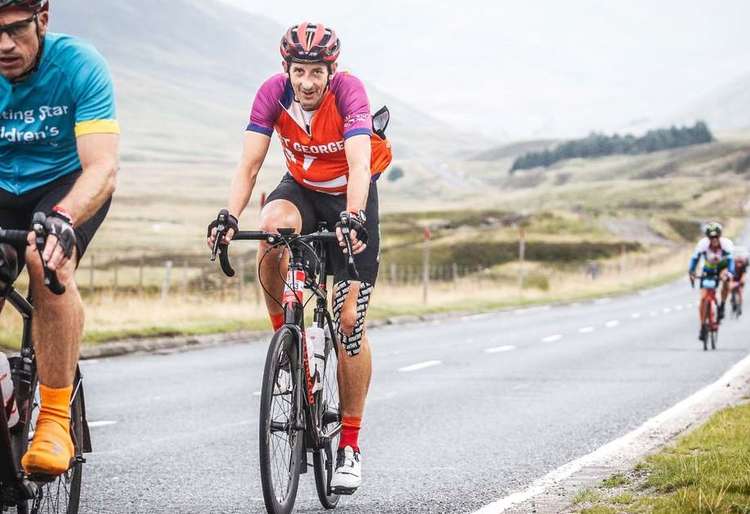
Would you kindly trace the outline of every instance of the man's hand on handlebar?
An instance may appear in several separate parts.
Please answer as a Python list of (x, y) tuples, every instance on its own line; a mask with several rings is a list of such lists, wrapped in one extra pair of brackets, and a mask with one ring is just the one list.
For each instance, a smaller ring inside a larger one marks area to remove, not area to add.
[[(41, 256), (47, 268), (51, 271), (56, 271), (65, 267), (72, 257), (76, 241), (75, 233), (73, 229), (72, 222), (66, 215), (56, 212), (46, 213), (42, 219), (41, 213), (36, 213), (35, 218), (40, 220), (44, 219), (43, 226), (43, 230), (46, 236)], [(29, 235), (29, 245), (35, 245), (37, 234), (32, 231)]]
[(348, 233), (351, 243), (353, 255), (362, 253), (367, 248), (368, 234), (365, 225), (364, 212), (362, 211), (358, 214), (345, 211), (341, 213), (341, 222), (337, 223), (336, 228), (336, 233), (340, 246), (345, 254), (347, 253), (346, 243), (344, 239), (346, 233)]
[(215, 246), (217, 234), (220, 229), (223, 233), (223, 237), (219, 244), (227, 245), (231, 242), (232, 238), (237, 231), (238, 233), (238, 222), (237, 218), (230, 214), (226, 209), (222, 209), (214, 220), (208, 225), (207, 232), (207, 243), (209, 248), (213, 250)]

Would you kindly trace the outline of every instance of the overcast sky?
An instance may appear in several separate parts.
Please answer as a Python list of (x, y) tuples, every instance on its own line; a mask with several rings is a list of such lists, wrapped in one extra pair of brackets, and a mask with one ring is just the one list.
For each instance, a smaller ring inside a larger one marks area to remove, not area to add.
[[(287, 26), (302, 20), (321, 21), (334, 27), (342, 41), (341, 65), (376, 86), (460, 128), (477, 130), (500, 139), (586, 135), (591, 130), (619, 130), (631, 125), (637, 130), (677, 113), (716, 88), (750, 72), (750, 0), (695, 1), (675, 0), (612, 2), (590, 0), (497, 2), (416, 0), (380, 0), (372, 3), (347, 0), (263, 2), (262, 12), (254, 0), (224, 0), (251, 11), (258, 12)], [(269, 51), (276, 51), (277, 41), (269, 41)]]

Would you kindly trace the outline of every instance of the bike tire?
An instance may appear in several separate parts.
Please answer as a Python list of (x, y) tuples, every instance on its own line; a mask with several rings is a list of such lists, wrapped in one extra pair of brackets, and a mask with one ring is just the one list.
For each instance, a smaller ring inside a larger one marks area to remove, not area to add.
[(340, 499), (339, 495), (330, 492), (330, 484), (335, 465), (335, 457), (340, 437), (341, 420), (340, 411), (340, 403), (338, 387), (338, 362), (337, 349), (330, 338), (326, 342), (326, 351), (325, 374), (322, 382), (323, 388), (318, 394), (319, 413), (321, 417), (320, 424), (327, 433), (335, 432), (334, 436), (329, 438), (325, 443), (327, 447), (315, 449), (313, 453), (313, 467), (317, 494), (322, 506), (327, 509), (335, 509)]
[(714, 303), (709, 300), (706, 304), (705, 310), (705, 314), (703, 328), (703, 333), (705, 336), (702, 342), (704, 351), (708, 351), (708, 340), (710, 337), (711, 330), (712, 310), (712, 304)]
[(713, 329), (710, 333), (710, 339), (711, 349), (716, 351), (716, 347), (718, 338), (718, 331)]
[[(296, 359), (297, 348), (296, 343), (297, 335), (289, 327), (283, 327), (274, 334), (269, 345), (263, 377), (259, 423), (260, 471), (264, 501), (269, 514), (289, 514), (294, 508), (299, 481), (301, 459), (304, 448), (303, 431), (297, 426), (298, 410), (302, 408)], [(279, 383), (283, 372), (289, 373), (288, 388)], [(275, 419), (275, 407), (282, 411), (281, 418)], [(278, 434), (286, 432), (286, 439)], [(277, 446), (279, 442), (283, 443), (281, 448)]]

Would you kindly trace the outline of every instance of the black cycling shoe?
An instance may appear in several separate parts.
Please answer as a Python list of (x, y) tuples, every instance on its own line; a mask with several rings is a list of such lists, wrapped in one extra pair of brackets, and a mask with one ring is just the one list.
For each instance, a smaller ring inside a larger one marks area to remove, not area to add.
[(700, 329), (699, 334), (699, 340), (703, 342), (706, 342), (708, 333), (707, 328), (704, 324)]
[(723, 302), (719, 305), (718, 310), (718, 320), (720, 321), (724, 319), (725, 313), (725, 303)]

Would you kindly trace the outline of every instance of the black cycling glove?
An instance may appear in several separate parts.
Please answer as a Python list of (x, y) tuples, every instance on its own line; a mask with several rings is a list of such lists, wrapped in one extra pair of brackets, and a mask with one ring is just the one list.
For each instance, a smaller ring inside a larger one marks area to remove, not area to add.
[[(43, 225), (47, 236), (53, 235), (57, 237), (58, 243), (61, 247), (66, 258), (71, 258), (73, 250), (75, 246), (76, 240), (75, 232), (72, 225), (72, 221), (64, 214), (54, 211), (44, 215), (44, 220)], [(37, 217), (40, 213), (36, 213), (34, 219), (41, 219), (41, 216)]]
[(228, 212), (226, 209), (222, 209), (214, 220), (208, 225), (207, 232), (207, 237), (210, 237), (213, 229), (219, 227), (220, 223), (219, 219), (224, 215), (225, 220), (224, 224), (224, 231), (231, 228), (236, 233), (239, 231), (237, 218), (230, 214)]
[(340, 214), (341, 221), (335, 226), (339, 228), (347, 227), (351, 230), (356, 231), (358, 240), (365, 244), (367, 244), (369, 236), (365, 224), (366, 219), (364, 211), (359, 211), (358, 214), (347, 211), (342, 211)]

